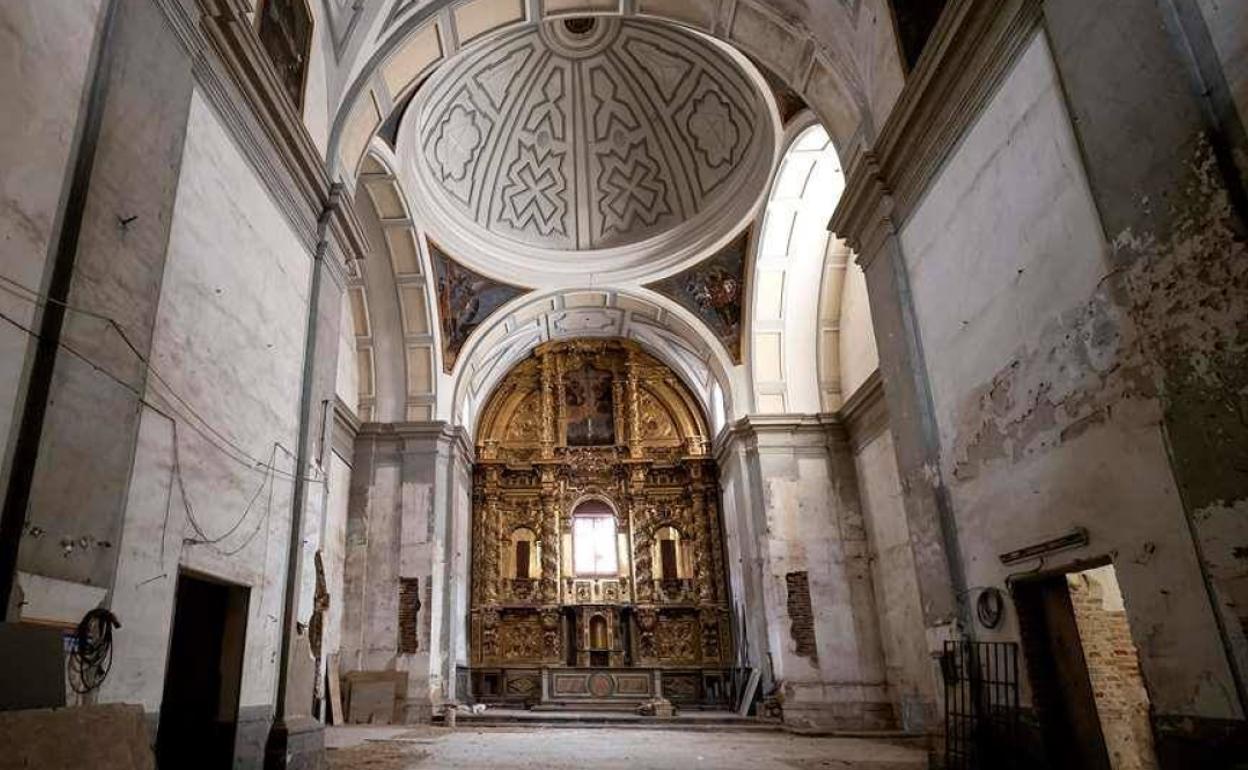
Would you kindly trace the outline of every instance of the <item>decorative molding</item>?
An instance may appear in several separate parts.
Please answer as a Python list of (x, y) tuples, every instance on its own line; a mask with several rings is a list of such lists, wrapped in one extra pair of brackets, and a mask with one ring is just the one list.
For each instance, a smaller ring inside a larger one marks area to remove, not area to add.
[(1038, 27), (1041, 18), (1042, 0), (950, 0), (870, 152), (855, 159), (848, 175), (846, 190), (828, 227), (840, 237), (847, 239), (865, 268), (878, 253), (887, 235), (900, 229), (937, 176), (940, 169), (982, 111)]
[(353, 463), (353, 455), (355, 440), (359, 433), (361, 424), (352, 407), (348, 405), (335, 395), (333, 407), (333, 422), (330, 440), (331, 451), (337, 454), (349, 464)]
[(444, 421), (408, 421), (387, 423), (365, 422), (360, 424), (356, 439), (358, 447), (359, 442), (392, 442), (399, 445), (402, 452), (443, 451), (449, 454), (453, 453), (468, 463), (475, 462), (475, 453), (470, 436), (464, 428), (451, 425)]
[(812, 414), (759, 414), (749, 415), (725, 426), (716, 437), (712, 446), (712, 454), (721, 466), (727, 463), (727, 456), (741, 446), (748, 452), (818, 453), (827, 452), (830, 431), (843, 429), (842, 422), (837, 415), (826, 413)]
[(887, 405), (885, 401), (885, 389), (881, 373), (876, 369), (855, 391), (836, 413), (839, 420), (846, 428), (850, 444), (855, 452), (889, 428)]

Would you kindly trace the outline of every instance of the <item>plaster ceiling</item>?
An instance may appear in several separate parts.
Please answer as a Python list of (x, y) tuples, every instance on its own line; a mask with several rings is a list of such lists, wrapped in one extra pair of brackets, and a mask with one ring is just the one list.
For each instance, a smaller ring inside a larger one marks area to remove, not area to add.
[(533, 285), (583, 285), (588, 280), (650, 280), (689, 265), (740, 230), (761, 202), (777, 152), (778, 118), (774, 101), (757, 70), (740, 54), (700, 34), (643, 20), (591, 17), (525, 26), (473, 44), (439, 68), (417, 94), (400, 133), (399, 153), (415, 206), (424, 213), (432, 236), (459, 260), (501, 279)]

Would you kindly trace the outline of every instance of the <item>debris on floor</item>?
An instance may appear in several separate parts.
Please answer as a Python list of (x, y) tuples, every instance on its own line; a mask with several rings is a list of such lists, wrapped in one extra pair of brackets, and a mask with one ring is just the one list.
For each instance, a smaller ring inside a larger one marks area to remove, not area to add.
[(406, 770), (428, 757), (429, 752), (412, 746), (393, 742), (379, 741), (371, 741), (358, 745), (326, 751), (328, 770)]
[(639, 704), (636, 710), (639, 715), (669, 718), (675, 716), (676, 710), (670, 701), (662, 697), (658, 697)]

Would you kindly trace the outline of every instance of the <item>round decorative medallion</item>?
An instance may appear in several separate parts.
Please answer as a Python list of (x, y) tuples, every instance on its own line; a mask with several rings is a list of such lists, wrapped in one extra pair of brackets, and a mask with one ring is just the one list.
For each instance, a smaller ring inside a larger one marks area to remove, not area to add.
[(610, 696), (614, 690), (614, 683), (612, 679), (609, 675), (602, 673), (593, 673), (588, 680), (588, 690), (593, 697), (604, 698)]
[(775, 156), (778, 120), (773, 100), (756, 70), (738, 53), (702, 35), (651, 22), (603, 16), (523, 27), (468, 47), (436, 72), (417, 94), (402, 129), (399, 150), (415, 201), (436, 240), (469, 266), (498, 277), (523, 274), (527, 283), (555, 274), (582, 281), (588, 271), (605, 278), (643, 278), (694, 259), (742, 225), (761, 200)]

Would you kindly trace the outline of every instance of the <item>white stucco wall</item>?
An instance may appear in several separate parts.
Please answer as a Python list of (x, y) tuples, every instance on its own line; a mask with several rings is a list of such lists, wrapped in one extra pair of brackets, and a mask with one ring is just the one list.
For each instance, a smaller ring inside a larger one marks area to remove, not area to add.
[(326, 158), (329, 130), (329, 69), (334, 67), (332, 35), (329, 21), (325, 16), (323, 3), (318, 0), (310, 0), (307, 4), (313, 16), (313, 35), (304, 92), (303, 117), (306, 128), (322, 158)]
[[(1105, 554), (1115, 559), (1146, 678), (1158, 686), (1159, 712), (1227, 717), (1239, 712), (1208, 603), (1195, 599), (1205, 594), (1166, 453), (1158, 404), (1141, 393), (1121, 397), (1087, 419), (1056, 427), (1098, 395), (1100, 378), (1126, 356), (1131, 327), (1119, 307), (1096, 293), (1109, 270), (1099, 223), (1047, 44), (1038, 33), (903, 228), (902, 239), (940, 439), (942, 470), (957, 521), (959, 547), (968, 586), (1003, 585), (1008, 572), (1037, 568), (1035, 562), (1003, 568), (997, 555), (1062, 534), (1077, 525), (1089, 529), (1090, 546), (1045, 560), (1045, 569)], [(984, 632), (984, 638), (1018, 638), (1012, 613), (998, 632)], [(1173, 602), (1171, 596), (1193, 597), (1193, 601)]]
[[(151, 365), (194, 410), (200, 421), (185, 414), (187, 407), (168, 398), (160, 382), (149, 379), (147, 399), (177, 419), (177, 458), (188, 501), (203, 532), (214, 539), (239, 526), (216, 545), (192, 545), (183, 540), (200, 537), (188, 523), (173, 467), (173, 432), (170, 421), (149, 408), (143, 414), (122, 535), (113, 607), (125, 624), (117, 633), (114, 665), (101, 697), (106, 700), (141, 703), (150, 711), (160, 704), (177, 571), (183, 568), (251, 589), (240, 706), (272, 704), (290, 518), (292, 452), (296, 441), (310, 258), (204, 98), (194, 94), (152, 348)], [(282, 473), (274, 475), (238, 459), (239, 450), (267, 462), (271, 456)], [(226, 438), (238, 449), (222, 450)]]
[(844, 398), (850, 398), (879, 366), (879, 356), (873, 330), (864, 273), (854, 261), (846, 267), (842, 292), (839, 328), (839, 356), (841, 389)]
[(356, 349), (356, 341), (349, 296), (348, 292), (343, 292), (341, 302), (337, 362), (337, 373), (335, 383), (335, 394), (353, 413), (358, 415), (359, 405), (359, 377), (358, 356)]
[[(0, 4), (0, 85), (0, 231), (0, 275), (36, 291), (45, 292), (45, 265), (66, 179), (97, 25), (100, 0), (45, 0)], [(15, 414), (32, 337), (8, 322), (0, 321), (0, 457), (0, 468), (8, 468)], [(31, 329), (38, 308), (30, 301), (11, 294), (12, 285), (0, 283), (0, 313)], [(0, 495), (6, 486), (7, 476), (0, 476)]]
[(888, 685), (893, 701), (897, 704), (901, 726), (905, 729), (918, 732), (935, 728), (937, 684), (935, 663), (927, 648), (925, 628), (911, 546), (909, 525), (905, 513), (891, 432), (886, 429), (856, 450), (855, 455), (859, 494), (870, 547), (873, 583)]

